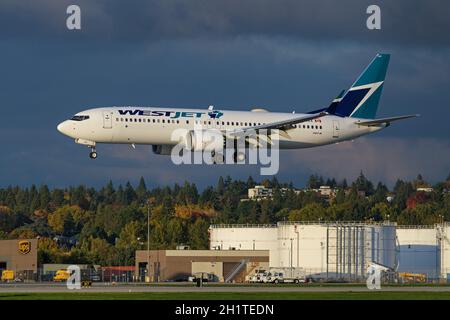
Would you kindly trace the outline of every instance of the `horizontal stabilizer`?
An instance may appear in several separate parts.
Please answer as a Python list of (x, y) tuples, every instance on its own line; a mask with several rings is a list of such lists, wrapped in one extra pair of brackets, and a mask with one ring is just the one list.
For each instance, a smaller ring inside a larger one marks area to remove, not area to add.
[(375, 126), (383, 124), (388, 124), (391, 122), (399, 120), (411, 118), (420, 116), (417, 114), (413, 114), (415, 115), (408, 115), (392, 117), (376, 119), (367, 121), (358, 121), (354, 123), (356, 124), (366, 126)]

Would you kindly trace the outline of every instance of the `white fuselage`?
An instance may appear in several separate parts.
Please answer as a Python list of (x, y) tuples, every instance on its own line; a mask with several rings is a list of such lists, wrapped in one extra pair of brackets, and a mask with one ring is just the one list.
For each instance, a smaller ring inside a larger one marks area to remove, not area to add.
[[(91, 109), (77, 113), (72, 119), (64, 121), (58, 125), (58, 131), (74, 139), (78, 143), (94, 146), (98, 143), (129, 144), (174, 145), (179, 141), (172, 141), (172, 133), (177, 129), (195, 130), (200, 124), (204, 130), (213, 129), (223, 131), (256, 126), (299, 117), (303, 114), (256, 111), (229, 111), (225, 110), (213, 111), (206, 109), (187, 109), (140, 107), (111, 107)], [(293, 128), (287, 130), (287, 136), (280, 136), (279, 147), (285, 149), (305, 148), (325, 145), (356, 138), (363, 135), (383, 129), (386, 125), (374, 126), (360, 126), (355, 123), (360, 119), (327, 115), (320, 118), (294, 125)]]

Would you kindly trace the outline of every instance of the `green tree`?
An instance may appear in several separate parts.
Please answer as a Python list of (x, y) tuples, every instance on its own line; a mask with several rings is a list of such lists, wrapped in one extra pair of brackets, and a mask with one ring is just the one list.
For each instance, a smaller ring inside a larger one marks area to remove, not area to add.
[(52, 229), (56, 233), (62, 235), (68, 236), (72, 235), (75, 231), (75, 223), (73, 219), (72, 212), (72, 207), (68, 206), (63, 207), (59, 208), (52, 213), (49, 214), (47, 218), (48, 220), (48, 224)]
[(194, 223), (189, 226), (189, 232), (188, 230), (189, 238), (189, 244), (192, 249), (208, 249), (209, 243), (208, 233), (209, 225), (208, 221), (202, 218), (197, 218)]
[(327, 218), (327, 213), (323, 206), (319, 204), (315, 203), (310, 203), (312, 204), (307, 204), (306, 206), (299, 210), (298, 209), (292, 210), (289, 214), (289, 220), (292, 221), (313, 221), (326, 220)]

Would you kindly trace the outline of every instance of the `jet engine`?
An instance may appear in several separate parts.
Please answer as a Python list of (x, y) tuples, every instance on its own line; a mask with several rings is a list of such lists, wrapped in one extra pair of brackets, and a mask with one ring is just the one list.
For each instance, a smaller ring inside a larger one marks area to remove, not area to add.
[(171, 155), (172, 150), (174, 146), (172, 145), (152, 145), (152, 150), (154, 154), (161, 155)]
[(191, 151), (214, 151), (218, 152), (218, 151), (222, 152), (224, 147), (224, 138), (222, 134), (219, 130), (195, 130), (187, 133), (184, 143), (186, 148)]

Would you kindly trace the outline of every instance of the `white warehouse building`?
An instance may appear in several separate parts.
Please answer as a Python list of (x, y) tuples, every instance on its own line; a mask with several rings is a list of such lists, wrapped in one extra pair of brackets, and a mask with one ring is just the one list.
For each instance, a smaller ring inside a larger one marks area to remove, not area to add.
[(269, 262), (274, 260), (279, 258), (274, 256), (277, 254), (278, 246), (277, 235), (278, 237), (277, 225), (271, 225), (249, 224), (237, 225), (230, 224), (226, 225), (212, 225), (209, 230), (210, 246), (210, 250), (269, 250)]
[(372, 261), (394, 269), (396, 268), (396, 242), (395, 223), (369, 223), (342, 222), (330, 223), (308, 222), (280, 222), (276, 225), (265, 226), (233, 225), (214, 225), (210, 227), (210, 249), (234, 250), (255, 249), (265, 249), (270, 251), (270, 268), (302, 268), (308, 275), (326, 278), (360, 278), (365, 276), (367, 268)]

